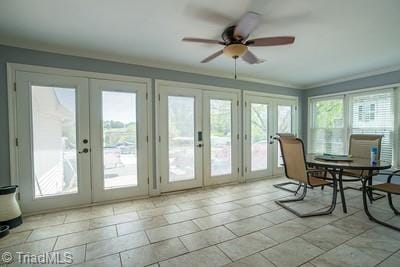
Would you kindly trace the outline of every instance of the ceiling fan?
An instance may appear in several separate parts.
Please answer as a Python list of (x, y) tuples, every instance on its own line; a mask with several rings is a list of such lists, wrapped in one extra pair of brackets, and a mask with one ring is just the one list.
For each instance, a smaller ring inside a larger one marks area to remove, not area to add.
[(247, 40), (249, 36), (261, 22), (261, 15), (255, 12), (246, 12), (241, 18), (236, 25), (230, 26), (225, 29), (222, 34), (221, 37), (223, 41), (219, 40), (186, 37), (181, 40), (187, 42), (192, 42), (223, 45), (224, 48), (214, 53), (201, 61), (201, 63), (207, 63), (219, 56), (224, 54), (235, 59), (235, 60), (240, 57), (246, 62), (250, 64), (256, 64), (264, 62), (264, 60), (260, 59), (249, 50), (248, 47), (273, 46), (286, 45), (291, 44), (295, 41), (295, 36), (288, 36), (268, 37), (252, 39)]

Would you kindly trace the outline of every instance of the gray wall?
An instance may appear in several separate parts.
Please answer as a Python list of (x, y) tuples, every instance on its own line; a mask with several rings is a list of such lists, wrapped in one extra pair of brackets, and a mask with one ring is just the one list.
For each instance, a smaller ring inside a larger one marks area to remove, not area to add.
[[(0, 46), (0, 186), (9, 184), (10, 182), (8, 121), (6, 63), (18, 63), (70, 69), (95, 72), (103, 73), (124, 75), (167, 80), (192, 83), (257, 91), (296, 96), (300, 96), (299, 110), (303, 110), (301, 104), (304, 103), (304, 91), (283, 87), (258, 83), (247, 82), (196, 74), (141, 66), (140, 65), (126, 64), (87, 58), (63, 55), (5, 46)], [(153, 82), (153, 91), (154, 89), (154, 80)]]
[[(302, 116), (301, 120), (304, 122), (307, 122), (308, 118), (308, 97), (316, 96), (321, 95), (339, 93), (355, 90), (394, 84), (400, 83), (400, 71), (394, 71), (386, 73), (352, 80), (314, 88), (309, 89), (304, 91), (302, 98)], [(307, 124), (303, 122), (302, 135), (306, 143), (307, 141), (307, 131), (308, 129)]]

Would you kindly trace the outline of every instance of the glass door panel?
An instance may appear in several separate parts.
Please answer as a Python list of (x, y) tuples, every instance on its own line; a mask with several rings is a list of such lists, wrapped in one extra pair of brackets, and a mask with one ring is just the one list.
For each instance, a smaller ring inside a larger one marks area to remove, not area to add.
[(211, 172), (211, 176), (228, 175), (232, 173), (232, 131), (231, 106), (232, 104), (230, 100), (226, 100), (210, 99), (210, 132)]
[(194, 97), (172, 96), (168, 96), (168, 141), (169, 163), (169, 182), (174, 182), (195, 179), (195, 101)]
[(21, 196), (21, 207), (24, 212), (31, 212), (89, 203), (91, 198), (90, 189), (90, 161), (89, 144), (86, 142), (89, 138), (88, 113), (88, 80), (83, 78), (68, 77), (16, 71), (17, 93), (17, 125), (19, 165), (19, 177), (24, 177), (19, 180)]
[[(278, 105), (277, 112), (278, 119), (277, 120), (277, 133), (292, 133), (292, 106)], [(277, 157), (278, 161), (277, 167), (279, 168), (282, 167), (283, 162), (281, 152), (280, 146), (278, 145), (277, 144), (277, 149), (278, 153)]]
[(137, 144), (136, 103), (136, 93), (126, 92), (102, 91), (102, 112), (103, 118), (102, 122), (103, 134), (103, 163), (104, 189), (109, 189), (121, 187), (137, 186)]
[(238, 166), (238, 150), (239, 146), (238, 139), (238, 127), (239, 123), (238, 114), (238, 94), (225, 92), (217, 92), (205, 91), (203, 99), (204, 144), (204, 159), (205, 181), (206, 185), (229, 182), (237, 180), (239, 175)]
[(95, 202), (115, 199), (119, 199), (148, 194), (147, 145), (147, 102), (145, 97), (147, 89), (144, 84), (132, 82), (122, 82), (92, 79), (90, 80), (91, 100), (91, 124), (92, 128), (91, 133), (92, 139), (93, 193), (93, 198)]
[(190, 89), (183, 90), (167, 87), (159, 91), (158, 115), (157, 120), (159, 132), (159, 161), (161, 189), (162, 192), (178, 190), (189, 188), (197, 187), (202, 185), (202, 155), (203, 145), (201, 123), (201, 91)]
[(244, 124), (245, 128), (244, 130), (245, 134), (244, 147), (245, 177), (246, 179), (261, 178), (272, 175), (271, 161), (273, 156), (270, 143), (271, 129), (272, 124), (271, 119), (272, 114), (271, 111), (272, 106), (271, 102), (268, 98), (249, 94), (250, 93), (245, 93), (244, 98), (245, 103), (244, 112)]
[(76, 92), (75, 88), (65, 88), (31, 85), (32, 126), (34, 184), (35, 198), (75, 193), (78, 193), (77, 154), (77, 141), (76, 134), (77, 130), (76, 121)]
[(264, 170), (268, 168), (268, 144), (269, 140), (268, 127), (268, 104), (250, 103), (250, 123), (251, 127), (250, 131), (251, 149), (251, 171), (257, 171)]
[[(296, 135), (297, 131), (297, 103), (295, 100), (287, 99), (274, 99), (274, 110), (276, 110), (275, 120), (274, 127), (276, 129), (273, 134), (274, 136), (278, 133), (285, 134), (291, 134)], [(274, 175), (278, 175), (283, 174), (284, 170), (283, 169), (283, 163), (280, 146), (279, 146), (278, 142), (274, 142), (274, 165), (275, 167), (273, 173)]]

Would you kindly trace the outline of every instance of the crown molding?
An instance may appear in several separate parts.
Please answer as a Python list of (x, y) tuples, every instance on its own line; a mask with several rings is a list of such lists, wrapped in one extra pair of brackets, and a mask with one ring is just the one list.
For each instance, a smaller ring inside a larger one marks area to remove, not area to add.
[[(0, 44), (8, 46), (39, 51), (79, 57), (109, 61), (119, 63), (129, 64), (161, 69), (183, 72), (214, 77), (218, 78), (233, 79), (232, 75), (221, 71), (210, 71), (200, 70), (197, 68), (190, 66), (181, 65), (158, 61), (154, 61), (130, 57), (107, 54), (91, 51), (85, 51), (81, 49), (74, 49), (65, 47), (47, 46), (27, 41), (22, 42), (8, 39), (0, 40)], [(251, 82), (269, 85), (285, 87), (293, 89), (305, 89), (305, 88), (294, 84), (286, 83), (273, 80), (259, 78), (243, 75), (242, 75), (236, 80), (240, 81)]]
[(335, 84), (349, 81), (359, 79), (366, 78), (371, 76), (383, 74), (396, 71), (400, 71), (400, 65), (397, 65), (389, 67), (383, 68), (376, 70), (365, 72), (359, 74), (348, 76), (343, 77), (327, 81), (320, 83), (312, 84), (306, 87), (305, 89), (312, 89), (316, 88)]

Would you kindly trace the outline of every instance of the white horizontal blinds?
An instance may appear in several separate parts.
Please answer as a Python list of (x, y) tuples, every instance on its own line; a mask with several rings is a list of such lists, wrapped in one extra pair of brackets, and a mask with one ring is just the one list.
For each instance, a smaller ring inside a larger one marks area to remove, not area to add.
[(317, 99), (311, 99), (311, 107), (312, 113), (311, 113), (310, 138), (310, 144), (309, 148), (311, 153), (320, 153), (343, 154), (345, 151), (345, 139), (344, 116), (344, 96), (338, 96), (340, 97)]
[(382, 143), (381, 159), (391, 162), (393, 161), (394, 134), (394, 106), (393, 108), (394, 92), (392, 88), (387, 90), (383, 90), (360, 94), (354, 94), (350, 95), (349, 107), (350, 115), (350, 133), (359, 134), (377, 134), (384, 135)]

